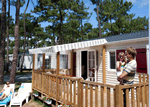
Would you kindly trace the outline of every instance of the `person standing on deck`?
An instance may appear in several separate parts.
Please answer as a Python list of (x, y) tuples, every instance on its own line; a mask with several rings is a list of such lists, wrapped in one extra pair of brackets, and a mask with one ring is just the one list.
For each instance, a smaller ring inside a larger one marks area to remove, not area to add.
[[(135, 49), (132, 47), (128, 47), (126, 50), (126, 54), (128, 62), (124, 67), (123, 69), (123, 73), (116, 79), (119, 81), (123, 79), (123, 84), (121, 85), (133, 85), (134, 81), (134, 79), (137, 67), (137, 63), (135, 59), (137, 53)], [(123, 90), (124, 94), (124, 106), (126, 106), (126, 90)]]

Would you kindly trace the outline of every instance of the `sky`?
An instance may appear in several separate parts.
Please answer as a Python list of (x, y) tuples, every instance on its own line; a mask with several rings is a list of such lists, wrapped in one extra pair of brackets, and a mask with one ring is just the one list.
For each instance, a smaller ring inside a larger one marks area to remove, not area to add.
[[(149, 15), (149, 0), (126, 0), (131, 2), (133, 3), (133, 7), (131, 9), (128, 13), (131, 13), (129, 14), (134, 13), (135, 15), (134, 19), (135, 18), (139, 16), (142, 17), (146, 16), (148, 19)], [(96, 19), (97, 16), (95, 12), (94, 13), (94, 9), (96, 6), (95, 4), (94, 6), (90, 0), (83, 0), (85, 4), (86, 7), (89, 7), (88, 12), (92, 13), (92, 15), (89, 20), (84, 20), (83, 23), (87, 23), (87, 22), (92, 24), (93, 29), (94, 28), (98, 27), (98, 21)], [(34, 7), (35, 4), (36, 6), (36, 0), (33, 0), (34, 2), (34, 6), (33, 4), (31, 1), (29, 4), (29, 6), (26, 12), (26, 13), (30, 13), (30, 11), (34, 9)], [(16, 8), (13, 6), (11, 6), (10, 9), (11, 10), (10, 13), (13, 17), (15, 19)], [(43, 23), (40, 23), (42, 27), (45, 27), (49, 25), (51, 23), (45, 22), (41, 22)], [(23, 13), (26, 6), (26, 3), (22, 8), (21, 6), (20, 13)], [(34, 15), (36, 14), (31, 14)]]

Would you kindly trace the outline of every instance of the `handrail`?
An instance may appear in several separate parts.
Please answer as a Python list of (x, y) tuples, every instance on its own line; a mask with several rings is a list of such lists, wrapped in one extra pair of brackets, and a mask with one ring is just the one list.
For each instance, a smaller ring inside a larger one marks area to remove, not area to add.
[(147, 82), (143, 82), (141, 83), (130, 85), (120, 85), (121, 90), (122, 89), (125, 89), (137, 87), (146, 86), (150, 84)]
[(96, 82), (89, 81), (81, 80), (81, 83), (92, 85), (99, 85), (104, 87), (115, 88), (115, 86), (113, 85), (107, 84)]

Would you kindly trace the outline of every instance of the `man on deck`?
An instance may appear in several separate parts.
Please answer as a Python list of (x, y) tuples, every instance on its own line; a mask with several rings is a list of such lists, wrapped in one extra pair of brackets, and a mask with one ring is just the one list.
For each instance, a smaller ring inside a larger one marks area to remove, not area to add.
[[(133, 85), (135, 75), (137, 66), (137, 63), (135, 59), (137, 53), (135, 49), (132, 47), (128, 47), (126, 50), (126, 54), (128, 62), (124, 67), (123, 69), (123, 73), (117, 78), (118, 81), (123, 80), (123, 85)], [(124, 106), (126, 106), (126, 92), (125, 91), (127, 90), (123, 90), (124, 92)]]

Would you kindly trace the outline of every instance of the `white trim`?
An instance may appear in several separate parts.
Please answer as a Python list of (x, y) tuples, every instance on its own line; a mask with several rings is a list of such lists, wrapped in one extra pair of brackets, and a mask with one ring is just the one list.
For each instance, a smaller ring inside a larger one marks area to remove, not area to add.
[(149, 45), (147, 43), (146, 47), (146, 51), (147, 61), (147, 74), (149, 70)]
[[(110, 52), (115, 52), (115, 63), (116, 61), (116, 49), (111, 49), (107, 50), (107, 67), (108, 65), (107, 70), (108, 71), (116, 72), (116, 69), (111, 69), (110, 66)], [(116, 67), (115, 66), (115, 68), (116, 68)]]
[(31, 54), (38, 53), (51, 53), (55, 52), (64, 51), (75, 49), (79, 49), (83, 48), (81, 49), (88, 47), (96, 46), (105, 44), (106, 43), (107, 43), (106, 39), (95, 39), (97, 40), (92, 40), (79, 42), (66, 44), (52, 46), (48, 47), (38, 48), (33, 49), (29, 49), (29, 53), (33, 53)]

